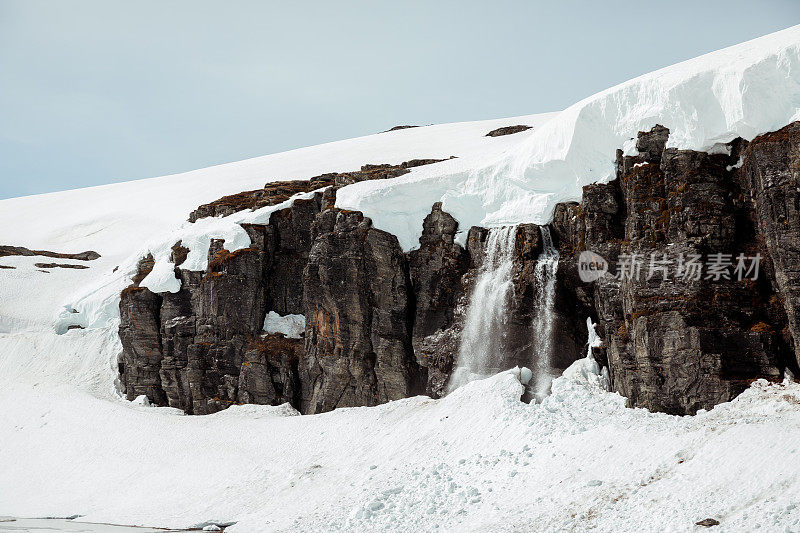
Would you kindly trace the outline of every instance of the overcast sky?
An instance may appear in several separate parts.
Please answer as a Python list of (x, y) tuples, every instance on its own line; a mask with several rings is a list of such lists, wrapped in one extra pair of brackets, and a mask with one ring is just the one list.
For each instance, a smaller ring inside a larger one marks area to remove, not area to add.
[(317, 2), (118, 0), (0, 0), (0, 198), (31, 194), (169, 174), (314, 144), (378, 132), (399, 124), (425, 124), (493, 118), (559, 110), (591, 94), (651, 70), (800, 23), (800, 2), (793, 0), (736, 1), (523, 1)]

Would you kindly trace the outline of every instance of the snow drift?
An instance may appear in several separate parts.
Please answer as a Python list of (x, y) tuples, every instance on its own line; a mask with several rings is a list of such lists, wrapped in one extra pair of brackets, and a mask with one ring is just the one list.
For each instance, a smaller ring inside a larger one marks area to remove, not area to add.
[(474, 225), (495, 226), (528, 222), (540, 224), (549, 222), (556, 202), (580, 200), (583, 185), (613, 179), (615, 150), (623, 146), (632, 154), (637, 132), (648, 130), (657, 123), (670, 129), (669, 147), (707, 151), (718, 143), (726, 143), (737, 137), (750, 140), (758, 134), (776, 130), (800, 118), (800, 25), (773, 34), (718, 51), (641, 76), (578, 102), (532, 132), (525, 140), (494, 161), (445, 173), (430, 168), (386, 182), (361, 182), (339, 192), (337, 206), (360, 211), (372, 218), (377, 227), (396, 234), (405, 249), (415, 248), (421, 229), (421, 223), (433, 202), (442, 201), (442, 207), (459, 221), (462, 231)]

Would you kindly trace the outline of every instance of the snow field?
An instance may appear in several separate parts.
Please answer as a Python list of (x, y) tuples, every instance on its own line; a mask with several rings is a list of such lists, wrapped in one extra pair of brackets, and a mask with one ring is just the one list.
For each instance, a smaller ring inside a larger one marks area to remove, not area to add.
[(760, 381), (734, 401), (693, 417), (678, 417), (625, 408), (625, 399), (602, 389), (589, 371), (573, 369), (554, 381), (553, 394), (540, 404), (524, 405), (518, 369), (468, 384), (442, 400), (416, 397), (371, 408), (347, 408), (320, 415), (300, 416), (290, 407), (236, 406), (211, 416), (186, 416), (176, 409), (141, 406), (118, 398), (110, 384), (118, 342), (114, 328), (69, 331), (66, 335), (21, 333), (0, 336), (0, 372), (9, 379), (4, 410), (0, 410), (1, 515), (32, 516), (84, 515), (81, 520), (184, 528), (206, 522), (238, 522), (228, 531), (587, 531), (693, 531), (697, 520), (712, 516), (722, 522), (721, 531), (798, 529), (800, 512), (794, 501), (799, 489), (800, 384), (769, 385)]

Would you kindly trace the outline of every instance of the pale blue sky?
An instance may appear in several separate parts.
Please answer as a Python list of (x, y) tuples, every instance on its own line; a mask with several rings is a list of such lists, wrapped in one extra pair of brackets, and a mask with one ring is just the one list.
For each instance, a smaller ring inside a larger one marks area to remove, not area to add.
[(737, 1), (524, 1), (299, 2), (172, 0), (0, 0), (0, 198), (162, 175), (385, 130), (397, 124), (424, 124), (503, 117), (561, 109), (588, 95), (648, 71), (800, 23), (800, 3), (794, 0)]

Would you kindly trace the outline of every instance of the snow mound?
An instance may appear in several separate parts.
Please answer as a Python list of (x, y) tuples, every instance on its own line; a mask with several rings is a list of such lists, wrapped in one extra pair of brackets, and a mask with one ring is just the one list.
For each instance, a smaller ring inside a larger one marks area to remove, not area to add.
[(363, 182), (350, 186), (339, 192), (337, 206), (364, 212), (379, 228), (396, 234), (405, 250), (417, 247), (423, 219), (433, 202), (442, 201), (442, 207), (459, 221), (462, 231), (474, 225), (497, 226), (529, 222), (542, 224), (550, 221), (556, 202), (581, 200), (582, 186), (595, 182), (603, 182), (613, 178), (615, 150), (624, 146), (631, 153), (637, 132), (648, 130), (657, 123), (671, 130), (668, 146), (705, 151), (740, 136), (749, 140), (759, 134), (778, 129), (800, 118), (800, 25), (662, 69), (618, 85), (578, 102), (532, 132), (523, 142), (488, 164), (444, 174), (429, 170), (387, 181)]

